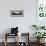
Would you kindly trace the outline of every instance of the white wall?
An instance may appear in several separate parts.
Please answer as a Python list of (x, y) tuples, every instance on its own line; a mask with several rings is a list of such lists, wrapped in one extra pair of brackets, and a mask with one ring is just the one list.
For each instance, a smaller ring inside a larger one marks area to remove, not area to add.
[[(0, 34), (1, 34), (6, 31), (6, 29), (13, 27), (19, 26), (17, 27), (19, 27), (19, 31), (22, 32), (30, 32), (31, 35), (32, 33), (32, 31), (30, 27), (32, 24), (36, 24), (36, 0), (0, 0)], [(10, 10), (24, 10), (24, 17), (10, 17)], [(8, 31), (7, 30), (7, 32), (8, 32)]]

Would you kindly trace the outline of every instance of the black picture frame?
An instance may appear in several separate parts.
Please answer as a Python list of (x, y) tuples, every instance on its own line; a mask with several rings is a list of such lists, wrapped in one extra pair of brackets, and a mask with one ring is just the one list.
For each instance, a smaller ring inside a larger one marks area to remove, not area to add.
[(24, 10), (11, 10), (10, 12), (10, 16), (13, 17), (24, 17)]

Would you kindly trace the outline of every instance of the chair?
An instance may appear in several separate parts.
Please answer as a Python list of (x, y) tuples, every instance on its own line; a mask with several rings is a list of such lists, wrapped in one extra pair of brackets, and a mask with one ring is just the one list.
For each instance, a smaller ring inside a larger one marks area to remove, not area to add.
[(10, 36), (17, 36), (17, 38), (15, 38), (16, 42), (16, 46), (18, 46), (18, 34), (12, 34), (14, 35), (7, 33), (5, 35), (5, 46), (7, 46), (8, 42), (7, 43), (7, 38), (10, 38)]
[(15, 39), (16, 41), (17, 39), (16, 44), (16, 46), (18, 46), (18, 31), (18, 27), (14, 28), (11, 28), (11, 33), (5, 33), (5, 46), (7, 46), (8, 45), (7, 38), (14, 37), (12, 36), (17, 36)]
[(27, 40), (25, 41), (21, 42), (20, 41), (19, 46), (30, 46), (29, 37), (29, 33), (21, 33), (22, 40), (25, 39)]

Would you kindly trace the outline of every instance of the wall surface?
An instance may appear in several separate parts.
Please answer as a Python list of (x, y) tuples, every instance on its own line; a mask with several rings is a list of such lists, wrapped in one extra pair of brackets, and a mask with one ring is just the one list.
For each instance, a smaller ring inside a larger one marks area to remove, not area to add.
[[(36, 0), (0, 0), (0, 34), (2, 34), (6, 32), (10, 32), (10, 30), (6, 30), (12, 27), (17, 27), (15, 26), (19, 27), (19, 32), (30, 32), (31, 37), (32, 36), (32, 32), (33, 32), (31, 28), (32, 23), (33, 24), (36, 24)], [(24, 17), (10, 17), (10, 10), (24, 10)]]

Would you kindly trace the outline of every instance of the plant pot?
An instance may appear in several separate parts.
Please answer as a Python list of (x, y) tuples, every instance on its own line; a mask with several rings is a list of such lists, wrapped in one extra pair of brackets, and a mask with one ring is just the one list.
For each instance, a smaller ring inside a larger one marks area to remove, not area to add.
[(40, 39), (40, 43), (44, 43), (44, 40), (46, 39)]
[(40, 39), (37, 39), (37, 43), (40, 43)]
[(39, 39), (36, 41), (40, 44), (43, 43), (45, 39)]

